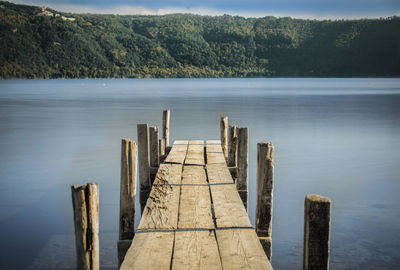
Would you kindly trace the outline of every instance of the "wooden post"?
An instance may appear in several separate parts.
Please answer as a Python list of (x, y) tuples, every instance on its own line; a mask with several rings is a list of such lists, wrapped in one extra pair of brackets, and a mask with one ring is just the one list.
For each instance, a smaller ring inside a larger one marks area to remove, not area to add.
[(139, 171), (140, 193), (140, 198), (141, 212), (142, 214), (150, 192), (151, 187), (150, 174), (149, 148), (148, 124), (138, 124), (137, 127), (138, 146), (139, 164)]
[(248, 127), (243, 127), (238, 129), (238, 148), (237, 153), (238, 151), (237, 168), (237, 179), (236, 183), (237, 189), (247, 211), (248, 197), (248, 141)]
[(170, 110), (164, 110), (163, 113), (163, 119), (162, 117), (163, 123), (163, 137), (165, 140), (165, 147), (169, 147), (169, 137), (170, 119)]
[(329, 270), (330, 238), (330, 223), (331, 201), (330, 199), (319, 195), (312, 194), (306, 196), (305, 201), (304, 231), (303, 270), (319, 269), (317, 270)]
[(256, 214), (256, 231), (261, 243), (268, 258), (271, 262), (272, 250), (272, 224), (273, 202), (273, 194), (274, 158), (274, 148), (272, 143), (257, 143), (257, 191)]
[(162, 163), (164, 162), (165, 156), (165, 149), (166, 151), (165, 143), (165, 139), (163, 138), (161, 139), (159, 139), (159, 162)]
[(150, 166), (155, 167), (159, 167), (159, 138), (158, 140), (159, 135), (158, 128), (155, 126), (149, 128), (150, 148)]
[(99, 231), (99, 208), (98, 185), (93, 183), (89, 183), (81, 186), (75, 185), (71, 186), (72, 199), (74, 214), (75, 236), (76, 245), (77, 265), (78, 270), (99, 270), (99, 239), (98, 235)]
[(237, 154), (236, 156), (237, 150), (237, 126), (235, 125), (231, 126), (229, 126), (228, 137), (228, 167), (235, 167), (236, 165), (236, 160)]
[(118, 253), (119, 266), (124, 259), (126, 252), (130, 245), (135, 233), (135, 210), (136, 188), (137, 162), (138, 146), (136, 142), (126, 139), (122, 139), (121, 160), (120, 196), (120, 211), (119, 230)]
[(220, 129), (221, 145), (225, 159), (226, 161), (228, 158), (228, 138), (227, 140), (228, 132), (228, 117), (226, 116), (222, 116), (220, 122)]

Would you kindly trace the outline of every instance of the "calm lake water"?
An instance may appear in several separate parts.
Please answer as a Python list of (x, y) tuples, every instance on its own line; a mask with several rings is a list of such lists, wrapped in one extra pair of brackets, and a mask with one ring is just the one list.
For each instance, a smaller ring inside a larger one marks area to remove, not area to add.
[(230, 124), (249, 127), (249, 185), (250, 217), (254, 222), (256, 161), (256, 143), (269, 140), (275, 145), (275, 171), (272, 263), (275, 269), (302, 269), (304, 197), (309, 193), (317, 193), (332, 198), (331, 269), (399, 269), (400, 258), (400, 79), (199, 79), (153, 80), (104, 79), (96, 80), (0, 80), (0, 269), (75, 269), (74, 233), (70, 185), (94, 181), (100, 184), (100, 237), (102, 269), (117, 269), (116, 246), (119, 210), (120, 144), (123, 137), (136, 139), (136, 123), (145, 123), (161, 126), (162, 109), (171, 108), (171, 139), (219, 139), (219, 116), (228, 114)]

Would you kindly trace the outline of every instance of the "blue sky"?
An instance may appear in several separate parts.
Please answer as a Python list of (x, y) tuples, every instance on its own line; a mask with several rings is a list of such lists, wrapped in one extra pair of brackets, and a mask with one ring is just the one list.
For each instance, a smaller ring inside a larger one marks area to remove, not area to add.
[(40, 0), (13, 0), (14, 3), (30, 4), (50, 7), (64, 12), (128, 14), (156, 14), (161, 15), (173, 13), (192, 13), (204, 15), (221, 15), (226, 14), (250, 17), (276, 16), (279, 17), (288, 16), (300, 18), (325, 19), (323, 18), (337, 19), (385, 17), (396, 15), (400, 15), (400, 0), (239, 0), (198, 0), (194, 1), (182, 0), (82, 0), (52, 0), (48, 1)]

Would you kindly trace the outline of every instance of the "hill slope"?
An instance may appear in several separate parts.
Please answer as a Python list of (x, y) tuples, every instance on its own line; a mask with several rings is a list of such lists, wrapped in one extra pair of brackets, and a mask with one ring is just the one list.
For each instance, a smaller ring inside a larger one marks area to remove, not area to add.
[(400, 17), (370, 20), (332, 21), (302, 20), (276, 17), (254, 18), (233, 17), (228, 15), (215, 17), (181, 14), (161, 16), (131, 16), (76, 14), (65, 14), (48, 9), (43, 12), (41, 8), (0, 2), (0, 78), (43, 78), (112, 77), (233, 77), (303, 76), (311, 77), (400, 76)]

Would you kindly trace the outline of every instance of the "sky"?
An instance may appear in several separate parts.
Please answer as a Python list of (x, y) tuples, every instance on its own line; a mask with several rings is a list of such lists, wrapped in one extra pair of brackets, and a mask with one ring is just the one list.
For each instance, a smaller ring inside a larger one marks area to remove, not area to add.
[(128, 15), (136, 14), (147, 15), (162, 15), (174, 13), (190, 13), (204, 15), (221, 15), (225, 14), (242, 16), (247, 17), (261, 17), (268, 16), (301, 18), (316, 19), (347, 19), (387, 17), (395, 15), (400, 17), (400, 0), (197, 0), (193, 1), (185, 0), (46, 0), (11, 0), (11, 2), (21, 4), (36, 5), (49, 7), (59, 11), (78, 13), (98, 13)]

